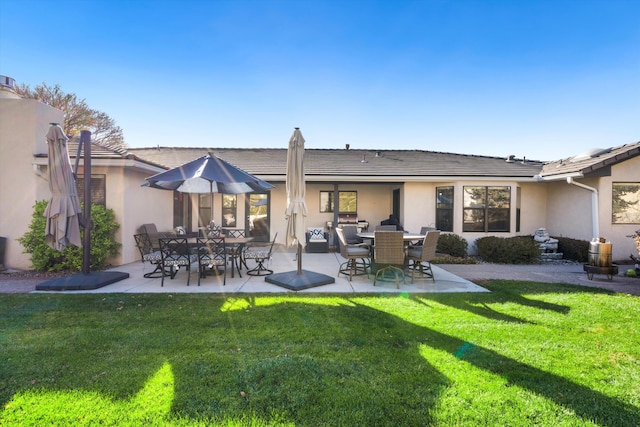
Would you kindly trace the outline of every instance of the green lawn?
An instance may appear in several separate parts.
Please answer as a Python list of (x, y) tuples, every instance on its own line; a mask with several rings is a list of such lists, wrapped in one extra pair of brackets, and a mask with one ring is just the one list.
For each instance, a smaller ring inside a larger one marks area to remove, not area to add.
[(163, 425), (454, 426), (500, 425), (509, 426), (640, 426), (640, 298), (580, 287), (523, 282), (493, 281), (485, 285), (494, 292), (482, 294), (374, 295), (253, 295), (169, 294), (121, 295), (0, 294), (0, 425)]

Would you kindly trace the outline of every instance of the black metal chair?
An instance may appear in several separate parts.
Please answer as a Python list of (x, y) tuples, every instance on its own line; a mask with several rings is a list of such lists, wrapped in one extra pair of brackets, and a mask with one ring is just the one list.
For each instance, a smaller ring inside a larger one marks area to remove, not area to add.
[(270, 260), (277, 235), (277, 232), (269, 246), (259, 246), (255, 244), (249, 245), (244, 252), (243, 255), (245, 266), (247, 259), (252, 259), (258, 264), (252, 269), (247, 271), (247, 274), (253, 276), (264, 276), (272, 274), (273, 270), (267, 268), (264, 264)]
[(221, 268), (224, 272), (223, 281), (223, 286), (226, 285), (227, 255), (227, 249), (225, 245), (225, 239), (220, 237), (220, 238), (197, 238), (198, 263), (199, 267), (198, 282), (198, 286), (200, 286), (200, 279), (206, 277), (208, 271), (214, 271), (217, 277), (219, 277)]
[(153, 271), (143, 274), (143, 277), (148, 278), (158, 278), (165, 273), (162, 268), (162, 258), (160, 250), (154, 250), (153, 246), (149, 237), (146, 233), (134, 234), (136, 245), (141, 255), (141, 259), (142, 263), (147, 262), (156, 267)]
[[(192, 253), (187, 238), (159, 238), (161, 257), (161, 263), (163, 271), (168, 271), (171, 279), (174, 278), (179, 268), (184, 266), (188, 272), (187, 286), (190, 284), (191, 264), (198, 262), (198, 256)], [(163, 274), (162, 277), (161, 285), (163, 287), (165, 274)]]

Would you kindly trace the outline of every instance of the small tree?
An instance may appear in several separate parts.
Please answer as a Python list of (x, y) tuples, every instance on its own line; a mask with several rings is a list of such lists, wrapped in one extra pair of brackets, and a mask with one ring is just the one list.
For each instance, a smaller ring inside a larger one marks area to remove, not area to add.
[(65, 112), (63, 128), (66, 135), (80, 135), (81, 130), (89, 130), (92, 134), (92, 142), (109, 148), (126, 149), (122, 129), (116, 125), (114, 120), (105, 113), (90, 108), (84, 99), (79, 100), (75, 94), (67, 94), (62, 91), (59, 85), (49, 86), (44, 81), (41, 86), (37, 86), (32, 89), (27, 85), (20, 85), (16, 91), (25, 98), (37, 100)]
[[(43, 215), (47, 205), (48, 201), (38, 201), (35, 205), (31, 223), (29, 229), (22, 237), (17, 239), (25, 248), (24, 253), (30, 254), (33, 268), (38, 271), (82, 271), (83, 249), (70, 245), (62, 251), (55, 250), (48, 246), (45, 239), (46, 219)], [(115, 220), (115, 215), (113, 211), (100, 205), (91, 205), (91, 217), (94, 224), (91, 235), (90, 270), (102, 270), (108, 267), (107, 259), (118, 255), (121, 244), (115, 241), (114, 237), (119, 225)], [(85, 229), (80, 229), (82, 237)]]

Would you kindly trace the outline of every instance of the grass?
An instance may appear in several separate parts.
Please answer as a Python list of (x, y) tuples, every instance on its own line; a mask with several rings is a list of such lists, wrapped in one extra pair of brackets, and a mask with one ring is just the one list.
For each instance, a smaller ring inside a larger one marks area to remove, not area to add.
[(638, 426), (640, 421), (640, 298), (582, 287), (525, 282), (493, 281), (484, 283), (493, 293), (465, 294), (323, 296), (319, 295), (234, 296), (194, 294), (102, 295), (16, 294), (0, 295), (0, 425), (181, 425), (422, 426), (536, 425), (547, 426)]

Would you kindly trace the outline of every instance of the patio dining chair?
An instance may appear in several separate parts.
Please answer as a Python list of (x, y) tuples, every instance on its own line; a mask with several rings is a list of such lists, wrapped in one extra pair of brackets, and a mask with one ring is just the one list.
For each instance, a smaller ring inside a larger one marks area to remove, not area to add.
[(225, 245), (225, 239), (221, 237), (217, 238), (197, 238), (198, 263), (199, 267), (198, 282), (199, 287), (201, 278), (206, 278), (207, 272), (211, 271), (215, 272), (217, 278), (220, 274), (220, 270), (224, 270), (223, 282), (223, 286), (226, 285), (227, 255), (227, 249)]
[(404, 248), (404, 240), (402, 231), (375, 231), (374, 250), (374, 262), (376, 270), (374, 280), (374, 287), (379, 277), (384, 280), (386, 273), (391, 272), (393, 273), (398, 290), (399, 288), (399, 276), (403, 278), (403, 283), (406, 283), (404, 272), (405, 255)]
[[(161, 263), (163, 271), (169, 271), (170, 278), (173, 279), (180, 267), (185, 267), (188, 273), (187, 286), (190, 284), (191, 269), (191, 265), (198, 262), (198, 258), (197, 254), (193, 254), (186, 238), (159, 238), (161, 257)], [(165, 274), (162, 274), (161, 286), (163, 287)]]
[(153, 271), (143, 274), (143, 277), (148, 278), (158, 278), (163, 275), (161, 251), (155, 250), (147, 233), (134, 234), (135, 243), (141, 255), (141, 259), (144, 268), (145, 261), (156, 267)]
[(243, 254), (244, 262), (245, 266), (248, 259), (252, 259), (257, 263), (256, 267), (247, 271), (247, 274), (253, 276), (264, 276), (272, 274), (274, 270), (268, 269), (265, 265), (265, 263), (269, 262), (271, 258), (273, 249), (276, 239), (278, 233), (277, 232), (268, 247), (254, 243), (249, 244)]
[(349, 281), (351, 281), (353, 276), (367, 274), (367, 270), (370, 263), (370, 246), (363, 243), (358, 243), (350, 244), (348, 243), (343, 229), (337, 227), (336, 231), (340, 244), (340, 255), (348, 261), (346, 261), (340, 265), (338, 275), (341, 274), (349, 275)]
[(421, 245), (409, 246), (408, 253), (409, 269), (412, 274), (412, 282), (414, 279), (417, 270), (422, 278), (431, 278), (435, 284), (435, 279), (431, 265), (431, 261), (436, 258), (436, 252), (437, 244), (440, 233), (438, 230), (427, 232)]

